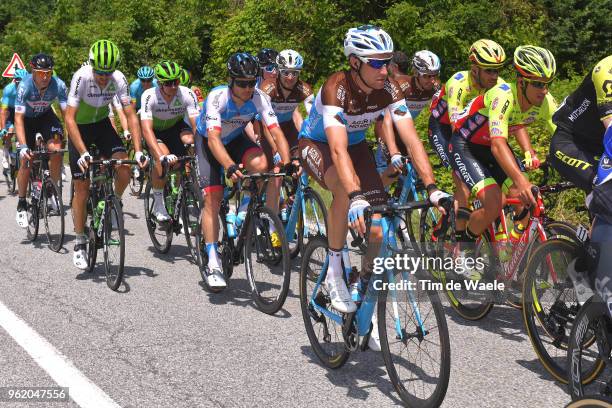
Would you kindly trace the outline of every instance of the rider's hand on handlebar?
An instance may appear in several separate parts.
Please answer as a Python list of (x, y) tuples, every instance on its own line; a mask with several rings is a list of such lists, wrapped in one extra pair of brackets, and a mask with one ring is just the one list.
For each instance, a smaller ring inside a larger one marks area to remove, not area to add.
[(403, 156), (399, 153), (397, 153), (392, 155), (390, 161), (395, 170), (400, 171), (401, 171), (404, 166), (404, 160)]
[(162, 155), (160, 158), (160, 162), (164, 163), (165, 162), (169, 164), (170, 165), (174, 164), (178, 159), (178, 158), (176, 155), (172, 154), (168, 154), (166, 155)]
[(443, 200), (451, 196), (447, 193), (443, 191), (437, 189), (432, 191), (429, 194), (429, 201), (439, 210), (442, 215), (446, 215), (446, 210), (442, 204)]
[(142, 152), (143, 151), (139, 151), (135, 153), (134, 158), (138, 163), (139, 165), (139, 167), (143, 168), (147, 165), (149, 161), (149, 157)]
[(88, 151), (85, 151), (80, 157), (77, 162), (77, 163), (79, 167), (83, 172), (87, 170), (89, 163), (92, 159), (92, 157)]
[(536, 201), (533, 195), (532, 190), (534, 186), (527, 180), (523, 179), (520, 183), (516, 185), (518, 192), (518, 197), (525, 206), (529, 206), (536, 205)]
[(23, 146), (21, 146), (19, 150), (19, 154), (20, 158), (27, 160), (29, 160), (32, 158), (30, 149), (29, 149), (27, 145)]
[(349, 226), (355, 230), (361, 235), (365, 235), (366, 231), (366, 227), (364, 215), (365, 208), (371, 207), (369, 203), (361, 192), (356, 192), (356, 194), (352, 193), (348, 196), (352, 196), (349, 203), (349, 207), (348, 216)]
[(131, 132), (130, 134), (129, 130), (124, 130), (123, 132), (123, 136), (126, 141), (130, 141), (132, 139)]
[(234, 163), (226, 169), (226, 177), (230, 179), (231, 181), (235, 183), (236, 182), (244, 176), (240, 170), (242, 168), (242, 164), (238, 166)]

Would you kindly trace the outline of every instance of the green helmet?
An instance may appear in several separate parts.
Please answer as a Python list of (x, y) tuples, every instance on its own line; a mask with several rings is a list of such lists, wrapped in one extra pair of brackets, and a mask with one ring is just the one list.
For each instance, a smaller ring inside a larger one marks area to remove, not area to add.
[(110, 40), (98, 40), (90, 47), (89, 55), (90, 65), (96, 70), (106, 72), (114, 72), (120, 61), (120, 55), (118, 47)]
[(170, 61), (162, 61), (155, 66), (154, 70), (158, 81), (163, 82), (176, 80), (181, 78), (180, 77), (182, 69), (177, 63)]
[(546, 82), (552, 81), (556, 73), (556, 63), (553, 54), (547, 49), (531, 45), (518, 46), (514, 53), (514, 66), (520, 75), (528, 79)]
[(180, 85), (184, 86), (188, 86), (190, 82), (190, 77), (189, 72), (185, 69), (184, 68), (181, 70), (180, 79)]

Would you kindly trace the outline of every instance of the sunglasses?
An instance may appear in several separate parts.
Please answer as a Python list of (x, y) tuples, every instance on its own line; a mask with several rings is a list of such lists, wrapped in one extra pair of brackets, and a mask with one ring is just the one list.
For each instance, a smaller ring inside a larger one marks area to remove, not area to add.
[(161, 82), (161, 85), (167, 87), (175, 87), (179, 85), (179, 79), (174, 79), (176, 80), (172, 80)]
[(268, 73), (273, 73), (277, 71), (277, 66), (272, 64), (271, 64), (264, 67), (263, 66), (263, 70)]
[(280, 70), (280, 74), (285, 77), (291, 77), (289, 76), (297, 77), (300, 75), (300, 71), (298, 70)]
[(529, 84), (531, 84), (534, 88), (539, 89), (548, 89), (550, 83), (542, 82), (541, 81), (527, 80), (525, 78), (525, 81)]
[(239, 80), (235, 79), (233, 82), (233, 84), (241, 88), (253, 88), (256, 86), (257, 80), (253, 79), (254, 80)]
[(94, 72), (96, 75), (103, 76), (111, 76), (113, 73), (114, 72), (110, 72), (104, 71), (94, 70)]
[(154, 80), (152, 79), (140, 79), (141, 82), (146, 83), (150, 83)]
[(488, 74), (499, 74), (499, 69), (495, 68), (484, 68), (484, 71)]
[(391, 58), (385, 59), (377, 59), (361, 57), (357, 57), (363, 62), (364, 62), (374, 69), (380, 69), (387, 65), (391, 62)]

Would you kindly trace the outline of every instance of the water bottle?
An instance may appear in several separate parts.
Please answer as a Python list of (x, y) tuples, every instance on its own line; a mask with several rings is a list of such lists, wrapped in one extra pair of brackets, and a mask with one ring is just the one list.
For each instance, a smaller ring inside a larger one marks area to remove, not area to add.
[(241, 201), (240, 205), (238, 209), (238, 214), (236, 218), (236, 225), (239, 226), (243, 224), (244, 220), (245, 220), (249, 202), (250, 202), (250, 196), (248, 195), (244, 195)]
[(226, 220), (228, 237), (232, 239), (236, 237), (236, 217), (234, 213), (228, 213), (226, 216)]
[(286, 223), (288, 219), (288, 212), (287, 207), (283, 207), (280, 212), (281, 216), (281, 221), (284, 223)]
[(32, 193), (31, 191), (32, 197), (33, 199), (37, 200), (40, 198), (42, 185), (42, 181), (38, 180), (36, 182), (35, 180), (32, 186)]
[(176, 180), (177, 174), (175, 173), (171, 173), (170, 177), (171, 189), (173, 195), (178, 195), (178, 188)]
[(521, 223), (517, 223), (513, 228), (510, 234), (510, 238), (509, 239), (513, 246), (514, 245), (521, 239), (521, 237), (525, 230), (525, 225), (524, 227)]
[(506, 233), (502, 231), (495, 234), (495, 238), (497, 243), (499, 260), (502, 262), (507, 262), (510, 260), (512, 252)]
[(94, 223), (94, 227), (97, 229), (105, 208), (105, 202), (106, 201), (102, 200), (98, 202), (98, 203), (95, 210)]

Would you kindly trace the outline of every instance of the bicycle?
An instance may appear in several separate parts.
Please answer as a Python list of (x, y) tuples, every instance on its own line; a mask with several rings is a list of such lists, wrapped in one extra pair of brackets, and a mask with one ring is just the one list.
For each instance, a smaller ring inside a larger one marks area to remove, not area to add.
[(27, 207), (27, 239), (33, 242), (38, 238), (40, 219), (44, 220), (45, 231), (50, 249), (57, 252), (62, 248), (64, 236), (64, 211), (60, 189), (51, 177), (48, 162), (51, 155), (62, 154), (68, 150), (64, 149), (49, 151), (41, 134), (36, 133), (36, 150), (31, 151), (33, 158), (27, 162), (27, 166), (32, 167), (28, 183), (31, 199)]
[[(490, 312), (496, 302), (501, 304), (506, 303), (517, 309), (522, 309), (522, 284), (524, 277), (524, 267), (536, 242), (544, 242), (551, 236), (561, 235), (570, 237), (575, 235), (573, 228), (566, 224), (552, 220), (545, 215), (544, 201), (540, 193), (554, 193), (573, 188), (573, 184), (565, 182), (549, 186), (533, 187), (532, 192), (538, 204), (513, 218), (517, 220), (523, 219), (529, 210), (530, 215), (528, 223), (518, 242), (511, 247), (506, 237), (510, 237), (506, 216), (506, 210), (502, 208), (500, 215), (474, 243), (474, 260), (481, 259), (484, 273), (476, 278), (448, 271), (440, 276), (446, 288), (449, 283), (446, 293), (452, 308), (462, 317), (468, 320), (480, 320)], [(509, 210), (513, 206), (522, 206), (521, 201), (517, 198), (507, 198), (505, 208)], [(475, 200), (476, 208), (480, 201)]]
[[(269, 179), (273, 177), (284, 177), (286, 173), (259, 173), (247, 174), (243, 171), (243, 179), (229, 187), (225, 186), (219, 214), (222, 237), (218, 246), (224, 276), (227, 283), (233, 272), (233, 266), (244, 262), (247, 276), (255, 303), (262, 312), (269, 314), (274, 314), (282, 307), (288, 294), (290, 279), (290, 257), (284, 227), (277, 214), (265, 206), (262, 196)], [(237, 191), (247, 190), (251, 197), (247, 208), (246, 217), (241, 224), (234, 222), (237, 218), (230, 208), (230, 201), (234, 196), (238, 197)], [(271, 239), (271, 226), (277, 232), (280, 242), (280, 247), (274, 248)], [(206, 277), (203, 268), (200, 268), (206, 289), (212, 292), (219, 292), (206, 285)], [(208, 261), (208, 256), (204, 253), (202, 258), (205, 265)], [(256, 270), (258, 265), (262, 266), (260, 270)]]
[[(92, 273), (95, 268), (98, 249), (103, 249), (106, 280), (107, 286), (114, 291), (118, 289), (123, 279), (125, 255), (125, 240), (124, 221), (121, 201), (115, 196), (113, 185), (115, 165), (137, 165), (136, 160), (122, 159), (101, 159), (90, 161), (87, 173), (90, 181), (89, 196), (87, 203), (87, 211), (89, 222), (86, 228), (88, 261), (88, 272)], [(94, 152), (94, 157), (98, 156), (95, 148), (92, 144), (90, 151)]]
[[(130, 170), (130, 180), (129, 185), (132, 195), (138, 198), (141, 196), (143, 188), (147, 183), (148, 173), (150, 169), (150, 164), (146, 164), (148, 165), (143, 168), (141, 168), (137, 165), (132, 166)], [(134, 160), (135, 151), (132, 139), (125, 139), (124, 144), (125, 145), (129, 160)]]
[[(407, 406), (429, 407), (440, 406), (447, 390), (450, 373), (450, 342), (446, 320), (441, 302), (435, 289), (411, 284), (420, 283), (413, 278), (422, 276), (421, 270), (415, 275), (409, 272), (386, 269), (381, 274), (373, 273), (368, 281), (362, 281), (357, 311), (350, 314), (341, 314), (332, 309), (330, 297), (323, 284), (329, 263), (327, 241), (322, 237), (315, 237), (305, 248), (300, 271), (300, 301), (302, 314), (307, 334), (314, 352), (326, 367), (337, 369), (345, 364), (351, 352), (366, 349), (373, 327), (371, 323), (376, 309), (378, 329), (383, 357), (390, 380), (401, 399)], [(394, 218), (418, 209), (425, 211), (433, 205), (428, 200), (400, 205), (396, 203), (369, 208), (367, 214), (382, 214), (383, 239), (378, 258), (391, 257), (397, 254), (420, 256), (414, 249), (401, 249), (397, 244)], [(346, 245), (342, 258), (345, 279), (348, 283), (357, 270), (351, 266)], [(442, 228), (454, 227), (454, 215), (450, 210), (453, 200), (448, 200), (447, 221)], [(405, 380), (401, 378), (402, 373), (418, 373)], [(434, 361), (420, 364), (427, 357)], [(367, 216), (368, 229), (373, 221)], [(421, 390), (429, 395), (416, 395)], [(416, 356), (414, 361), (407, 361), (412, 355)]]
[(574, 401), (568, 404), (565, 408), (612, 408), (612, 398), (608, 397), (594, 395), (592, 396), (585, 396)]
[[(152, 197), (152, 178), (148, 176), (144, 196), (144, 204), (146, 224), (152, 243), (158, 253), (167, 253), (172, 245), (173, 234), (179, 235), (183, 230), (188, 248), (195, 264), (201, 266), (202, 262), (199, 247), (201, 240), (200, 216), (202, 205), (202, 200), (197, 181), (193, 180), (191, 172), (187, 172), (186, 163), (194, 164), (195, 158), (191, 156), (178, 157), (176, 164), (182, 163), (181, 170), (171, 170), (165, 186), (163, 195), (166, 208), (171, 219), (163, 224), (159, 223), (153, 214), (154, 204)], [(163, 176), (168, 173), (168, 163), (163, 161)], [(155, 171), (154, 166), (150, 166), (151, 171)]]
[(6, 148), (8, 144), (9, 153), (8, 162), (8, 168), (3, 169), (3, 173), (9, 194), (15, 194), (16, 190), (17, 176), (19, 168), (20, 162), (18, 156), (17, 150), (13, 141), (15, 137), (14, 131), (7, 133), (4, 140), (4, 145)]
[(321, 236), (325, 237), (327, 234), (327, 210), (324, 202), (319, 193), (309, 186), (307, 173), (302, 173), (298, 179), (291, 177), (285, 177), (283, 180), (283, 187), (281, 191), (281, 199), (283, 200), (285, 207), (281, 209), (280, 218), (284, 225), (285, 234), (288, 238), (288, 244), (290, 256), (293, 260), (303, 249), (305, 244), (305, 240), (309, 240), (316, 236)]

